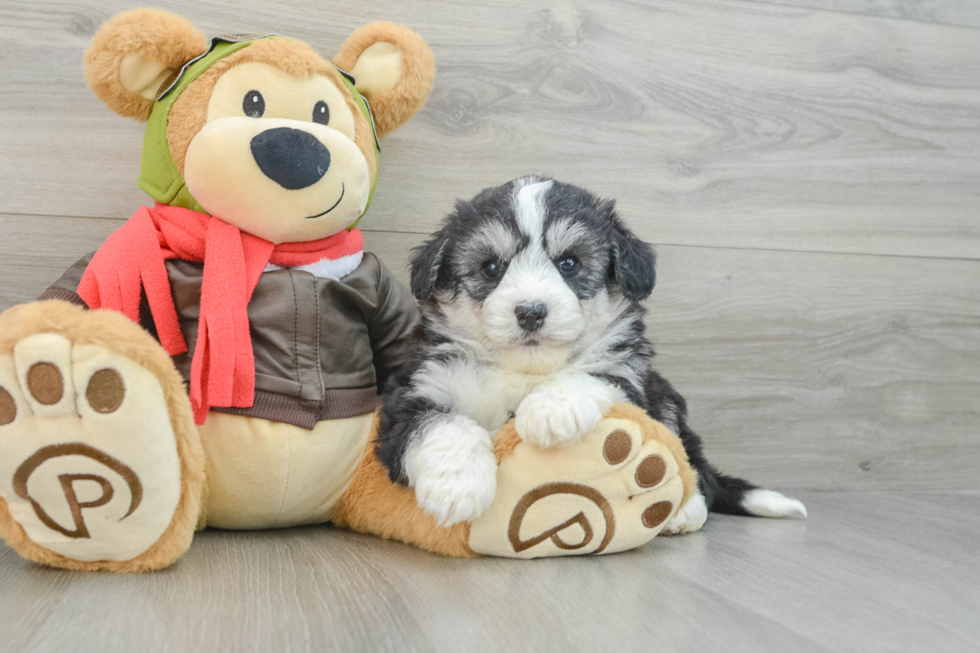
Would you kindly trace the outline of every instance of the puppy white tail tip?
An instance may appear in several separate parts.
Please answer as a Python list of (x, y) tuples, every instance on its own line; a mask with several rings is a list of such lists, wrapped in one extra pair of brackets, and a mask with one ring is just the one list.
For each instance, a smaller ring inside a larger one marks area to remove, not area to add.
[(795, 499), (788, 497), (777, 491), (762, 489), (755, 489), (746, 493), (743, 498), (741, 504), (744, 509), (751, 514), (757, 516), (775, 518), (786, 518), (807, 519), (807, 511), (803, 503)]

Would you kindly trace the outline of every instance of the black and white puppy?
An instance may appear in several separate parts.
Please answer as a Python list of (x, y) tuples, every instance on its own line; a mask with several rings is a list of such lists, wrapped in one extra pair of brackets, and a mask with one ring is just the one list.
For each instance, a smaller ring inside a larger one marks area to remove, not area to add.
[(593, 427), (616, 401), (632, 401), (680, 436), (700, 479), (699, 490), (667, 525), (666, 532), (692, 532), (702, 527), (708, 512), (776, 517), (806, 517), (803, 503), (718, 472), (705, 459), (700, 438), (688, 425), (685, 400), (651, 366), (653, 349), (645, 334), (643, 305), (655, 285), (655, 257), (651, 248), (628, 231), (614, 209), (614, 202), (600, 199), (582, 188), (534, 176), (484, 190), (471, 201), (458, 203), (439, 231), (413, 252), (410, 283), (423, 311), (420, 354), (389, 386), (382, 411), (377, 453), (393, 481), (414, 487), (419, 505), (444, 525), (477, 518), (494, 498), (496, 467), (491, 441), (494, 432), (515, 416), (518, 435), (541, 448), (574, 442)]

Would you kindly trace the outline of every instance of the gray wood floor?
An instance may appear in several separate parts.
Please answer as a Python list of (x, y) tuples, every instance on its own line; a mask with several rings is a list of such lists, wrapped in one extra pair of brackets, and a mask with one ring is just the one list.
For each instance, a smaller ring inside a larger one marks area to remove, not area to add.
[[(712, 459), (726, 470), (802, 495), (812, 511), (809, 523), (717, 518), (695, 537), (657, 540), (643, 551), (600, 559), (530, 562), (442, 560), (393, 543), (322, 528), (259, 533), (203, 533), (176, 569), (138, 578), (69, 574), (36, 568), (0, 548), (0, 650), (500, 650), (576, 650), (971, 651), (980, 648), (980, 473), (980, 2), (973, 0), (489, 0), (471, 3), (331, 0), (172, 0), (153, 3), (189, 17), (207, 33), (271, 31), (303, 39), (329, 55), (356, 26), (380, 18), (410, 24), (430, 42), (440, 67), (431, 101), (418, 118), (383, 142), (382, 177), (365, 227), (369, 246), (404, 279), (407, 255), (457, 199), (525, 173), (547, 173), (617, 199), (624, 216), (660, 253), (659, 284), (648, 305), (659, 367), (687, 397)], [(135, 186), (143, 128), (111, 114), (82, 84), (80, 54), (100, 22), (133, 5), (132, 0), (0, 1), (0, 310), (35, 297), (75, 259), (94, 249), (146, 199)]]
[(595, 558), (528, 561), (489, 559), (471, 561), (447, 560), (401, 544), (322, 527), (248, 533), (204, 532), (176, 566), (162, 573), (134, 577), (82, 574), (43, 569), (18, 559), (10, 550), (0, 551), (0, 650), (11, 651), (351, 651), (687, 651), (776, 652), (843, 651), (975, 652), (980, 646), (980, 562), (976, 550), (980, 531), (980, 502), (977, 495), (944, 493), (816, 492), (801, 495), (812, 513), (809, 522), (713, 517), (702, 532), (686, 537), (658, 538), (639, 551)]

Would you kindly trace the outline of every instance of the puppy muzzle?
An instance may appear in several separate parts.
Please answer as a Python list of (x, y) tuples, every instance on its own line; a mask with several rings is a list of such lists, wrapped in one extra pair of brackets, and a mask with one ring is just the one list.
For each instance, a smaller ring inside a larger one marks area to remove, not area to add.
[(520, 327), (527, 332), (534, 332), (540, 329), (543, 325), (548, 313), (547, 306), (541, 302), (536, 304), (524, 304), (518, 305), (515, 309), (515, 316)]

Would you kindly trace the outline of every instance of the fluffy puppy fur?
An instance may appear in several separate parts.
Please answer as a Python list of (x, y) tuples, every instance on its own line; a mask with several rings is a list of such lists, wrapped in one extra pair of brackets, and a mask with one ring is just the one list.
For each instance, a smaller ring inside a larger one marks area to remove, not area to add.
[(410, 283), (423, 311), (420, 355), (391, 384), (382, 410), (377, 452), (393, 481), (414, 487), (419, 504), (444, 525), (474, 519), (488, 507), (494, 497), (496, 466), (491, 443), (492, 434), (514, 416), (522, 439), (544, 448), (574, 441), (593, 428), (604, 413), (618, 400), (637, 404), (680, 436), (699, 477), (699, 491), (668, 524), (667, 532), (691, 532), (700, 528), (710, 510), (722, 513), (778, 517), (806, 515), (802, 503), (718, 472), (706, 461), (699, 436), (688, 426), (686, 402), (651, 366), (652, 345), (645, 335), (643, 300), (651, 294), (656, 280), (654, 250), (629, 231), (617, 214), (612, 201), (600, 199), (582, 188), (532, 176), (485, 190), (468, 202), (459, 202), (436, 234), (414, 252)]

